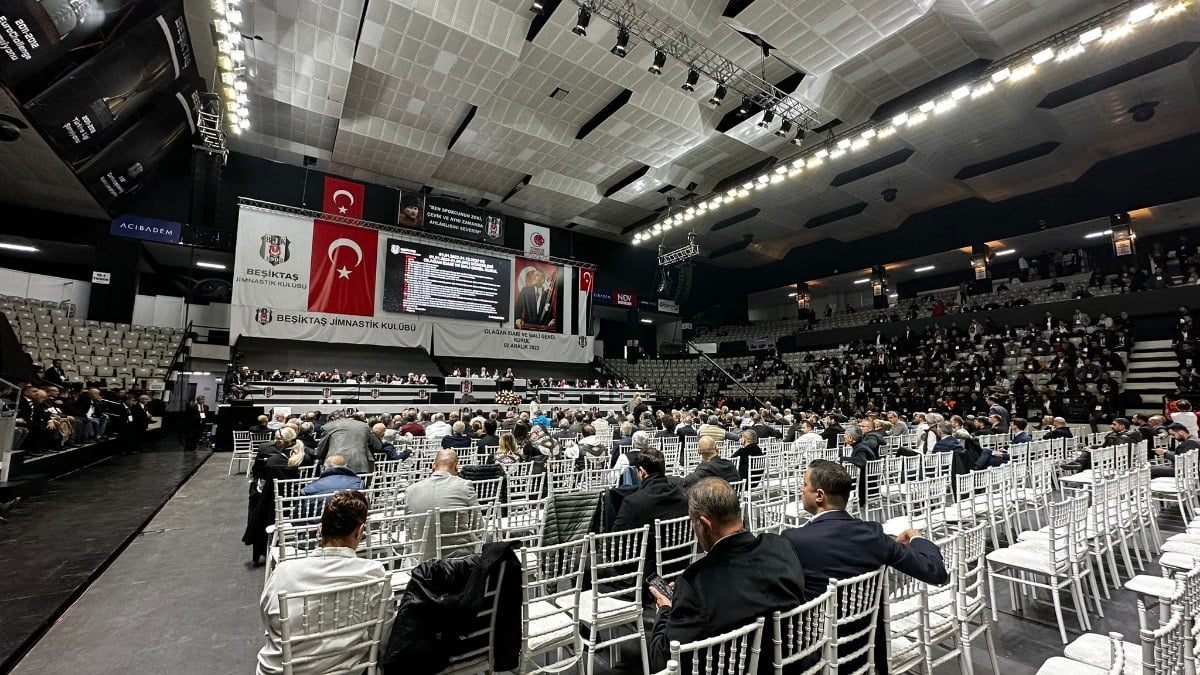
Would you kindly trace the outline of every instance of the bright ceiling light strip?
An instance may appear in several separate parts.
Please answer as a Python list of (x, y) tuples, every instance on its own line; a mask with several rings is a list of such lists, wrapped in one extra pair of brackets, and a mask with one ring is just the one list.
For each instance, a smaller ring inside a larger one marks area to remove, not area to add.
[(914, 269), (914, 272), (921, 273), (933, 270), (936, 267), (933, 265), (929, 265)]
[(6, 243), (0, 243), (0, 249), (3, 249), (21, 252), (36, 252), (40, 251), (36, 247), (25, 245)]
[(227, 269), (226, 265), (217, 263), (204, 262), (196, 262), (196, 266), (202, 268), (219, 270), (223, 270)]
[(1010, 255), (1016, 253), (1016, 249), (1008, 249), (997, 252), (995, 255), (996, 257)]
[(861, 279), (855, 280), (853, 283), (857, 285), (865, 284), (870, 282), (870, 278), (863, 278)]
[(215, 15), (213, 25), (218, 35), (218, 65), (221, 70), (221, 80), (225, 87), (225, 105), (230, 131), (236, 135), (250, 127), (247, 84), (244, 80), (246, 53), (242, 45), (241, 25), (244, 17), (238, 6), (240, 0), (215, 0), (212, 4)]
[[(1006, 59), (1007, 64), (985, 74), (980, 80), (957, 86), (945, 98), (928, 100), (915, 109), (898, 113), (888, 121), (856, 129), (842, 137), (831, 140), (809, 154), (805, 154), (788, 161), (790, 167), (783, 165), (776, 167), (773, 174), (766, 174), (729, 191), (723, 201), (710, 200), (706, 213), (714, 212), (724, 205), (749, 195), (751, 190), (759, 190), (800, 174), (802, 168), (814, 169), (821, 166), (826, 159), (837, 160), (851, 150), (856, 151), (867, 146), (873, 137), (886, 138), (901, 128), (913, 128), (927, 120), (930, 114), (941, 114), (953, 109), (960, 100), (979, 98), (991, 93), (1004, 82), (1016, 83), (1036, 75), (1040, 66), (1067, 61), (1084, 52), (1086, 45), (1099, 41), (1106, 43), (1120, 39), (1133, 31), (1135, 26), (1153, 18), (1155, 22), (1180, 14), (1188, 8), (1190, 0), (1183, 0), (1169, 5), (1144, 4), (1128, 11), (1115, 8), (1102, 15), (1101, 21), (1108, 19), (1107, 23), (1097, 25), (1096, 19), (1063, 32), (1062, 42), (1054, 45), (1041, 44), (1031, 55), (1032, 48)], [(235, 92), (244, 92), (247, 84), (239, 78), (234, 85)], [(632, 241), (636, 243), (649, 238), (642, 233), (635, 233)], [(239, 124), (248, 129), (248, 119), (241, 119)], [(1107, 233), (1093, 233), (1101, 237)]]

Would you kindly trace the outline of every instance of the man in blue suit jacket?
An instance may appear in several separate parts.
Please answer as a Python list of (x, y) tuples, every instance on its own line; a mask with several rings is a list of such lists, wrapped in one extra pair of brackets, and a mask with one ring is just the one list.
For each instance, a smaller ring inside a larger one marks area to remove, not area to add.
[[(830, 579), (847, 579), (887, 565), (924, 582), (941, 585), (950, 580), (938, 546), (921, 536), (920, 532), (909, 528), (894, 539), (883, 534), (882, 524), (857, 519), (845, 512), (851, 489), (851, 478), (841, 464), (826, 460), (814, 460), (804, 475), (802, 497), (805, 510), (814, 516), (804, 527), (787, 530), (782, 534), (793, 547), (804, 571), (806, 594), (810, 599), (824, 592)], [(879, 673), (887, 673), (886, 642), (877, 631), (875, 646), (875, 666)], [(877, 630), (882, 631), (881, 613)]]

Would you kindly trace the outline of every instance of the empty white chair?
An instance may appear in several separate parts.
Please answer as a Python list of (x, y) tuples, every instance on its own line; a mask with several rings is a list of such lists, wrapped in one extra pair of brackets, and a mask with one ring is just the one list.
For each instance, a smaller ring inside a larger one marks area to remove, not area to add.
[(654, 526), (654, 538), (652, 544), (654, 548), (655, 570), (658, 575), (668, 582), (681, 574), (696, 556), (698, 546), (689, 516), (682, 517), (664, 520), (656, 519)]
[[(241, 461), (246, 463), (247, 473), (255, 455), (255, 448), (252, 442), (250, 431), (233, 431), (233, 445), (228, 473), (231, 476), (235, 471), (235, 465), (240, 465)], [(103, 372), (100, 375), (105, 376)]]
[(577, 611), (586, 560), (587, 538), (553, 546), (526, 548), (517, 553), (522, 565), (521, 647), (518, 673), (554, 673), (561, 672), (578, 664), (582, 654), (582, 642), (577, 623)]
[(1113, 632), (1108, 634), (1109, 664), (1107, 668), (1099, 667), (1065, 657), (1053, 657), (1044, 662), (1035, 675), (1123, 675), (1127, 656), (1123, 648), (1123, 635)]
[[(650, 526), (644, 526), (640, 529), (588, 536), (588, 551), (591, 575), (591, 588), (580, 593), (577, 616), (581, 625), (587, 627), (587, 637), (583, 646), (586, 656), (586, 675), (594, 674), (596, 650), (608, 647), (613, 655), (619, 644), (637, 640), (643, 673), (650, 671), (644, 623), (642, 619), (643, 567)], [(616, 632), (623, 627), (630, 631), (623, 635)]]

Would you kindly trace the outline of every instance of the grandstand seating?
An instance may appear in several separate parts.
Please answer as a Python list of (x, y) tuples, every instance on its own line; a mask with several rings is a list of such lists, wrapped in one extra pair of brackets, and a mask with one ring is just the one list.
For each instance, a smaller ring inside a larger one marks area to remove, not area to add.
[(137, 382), (152, 390), (167, 379), (176, 354), (186, 336), (182, 329), (76, 319), (74, 305), (14, 296), (0, 296), (0, 308), (36, 363), (46, 367), (55, 359), (62, 359), (68, 382), (81, 383), (102, 379), (109, 387), (129, 386)]

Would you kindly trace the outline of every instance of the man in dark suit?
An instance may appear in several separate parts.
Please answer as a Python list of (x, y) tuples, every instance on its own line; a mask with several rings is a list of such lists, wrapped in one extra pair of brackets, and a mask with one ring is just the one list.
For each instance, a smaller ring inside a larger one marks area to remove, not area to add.
[[(751, 428), (746, 428), (741, 432), (740, 441), (741, 446), (733, 457), (740, 458), (739, 465), (739, 469), (740, 479), (744, 480), (750, 478), (750, 457), (762, 456), (766, 453), (758, 446), (758, 434)], [(761, 477), (755, 474), (754, 481), (757, 481)]]
[(716, 443), (711, 437), (704, 436), (699, 438), (697, 450), (701, 460), (692, 473), (682, 479), (681, 484), (684, 489), (688, 489), (705, 478), (716, 477), (732, 483), (741, 480), (738, 470), (731, 461), (720, 457)]
[(50, 383), (62, 387), (66, 381), (66, 375), (60, 359), (53, 359), (51, 367), (45, 369), (43, 375), (43, 379)]
[[(805, 573), (787, 541), (775, 534), (755, 535), (744, 528), (737, 494), (725, 480), (706, 477), (689, 491), (688, 512), (700, 546), (707, 554), (688, 567), (675, 581), (673, 598), (669, 599), (651, 587), (658, 610), (649, 645), (650, 670), (657, 672), (665, 667), (671, 640), (684, 643), (714, 636), (745, 625), (761, 617), (768, 619), (761, 644), (771, 645), (770, 613), (794, 608), (805, 600)], [(772, 673), (772, 659), (769, 648), (762, 648), (758, 673)]]
[(656, 551), (653, 530), (654, 521), (681, 517), (688, 514), (686, 493), (681, 486), (667, 479), (665, 472), (665, 460), (659, 449), (645, 448), (636, 453), (632, 462), (640, 482), (637, 489), (623, 498), (612, 527), (613, 531), (632, 530), (651, 525), (651, 535), (647, 543), (645, 569), (652, 570)]
[(844, 430), (841, 424), (845, 420), (839, 415), (830, 414), (826, 418), (826, 424), (820, 435), (826, 440), (827, 448), (835, 448), (841, 440)]
[(539, 269), (534, 268), (526, 272), (524, 286), (520, 291), (516, 303), (516, 312), (514, 324), (518, 329), (529, 328), (540, 330), (553, 329), (555, 325), (555, 317), (553, 316), (552, 293), (544, 287), (546, 279), (545, 274)]
[(756, 432), (759, 438), (782, 438), (783, 434), (775, 427), (764, 422), (762, 418), (756, 413), (753, 418), (754, 422), (751, 428)]
[[(814, 597), (825, 590), (830, 579), (845, 579), (887, 566), (892, 567), (925, 583), (943, 585), (950, 580), (938, 546), (911, 528), (893, 539), (885, 535), (879, 523), (859, 520), (846, 513), (845, 509), (850, 493), (851, 477), (839, 463), (816, 459), (805, 472), (802, 487), (802, 499), (805, 510), (814, 516), (805, 526), (785, 531), (782, 535), (791, 545), (805, 573), (805, 588), (808, 597)], [(875, 644), (875, 666), (881, 674), (887, 671), (887, 645), (881, 634), (883, 624), (880, 619)]]
[(211, 413), (203, 395), (198, 395), (193, 404), (188, 407), (185, 417), (185, 436), (184, 451), (190, 451), (195, 450), (207, 426), (211, 421)]

